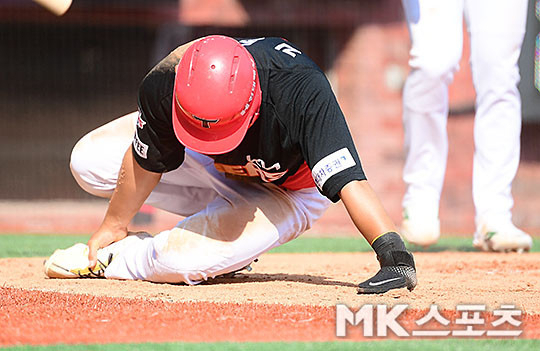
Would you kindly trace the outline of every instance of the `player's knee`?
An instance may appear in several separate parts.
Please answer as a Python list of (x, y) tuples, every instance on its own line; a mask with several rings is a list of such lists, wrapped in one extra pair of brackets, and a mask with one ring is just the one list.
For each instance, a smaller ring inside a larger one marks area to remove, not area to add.
[(99, 177), (96, 171), (96, 154), (91, 150), (93, 149), (89, 143), (89, 136), (87, 135), (78, 141), (72, 151), (70, 159), (70, 169), (73, 176), (79, 186), (87, 192), (95, 196), (104, 197), (110, 197), (114, 188), (110, 185), (105, 184)]
[(477, 95), (482, 96), (486, 94), (490, 94), (491, 98), (505, 101), (509, 97), (517, 97), (519, 94), (517, 86), (520, 78), (519, 71), (519, 67), (511, 62), (498, 62), (490, 58), (481, 58), (483, 59), (478, 59), (472, 64), (473, 76), (473, 81)]
[(85, 146), (86, 142), (86, 137), (84, 137), (78, 141), (72, 150), (70, 158), (70, 169), (73, 176), (79, 185), (84, 189), (89, 186), (87, 181), (89, 172), (87, 159), (88, 157)]
[(414, 63), (410, 65), (417, 75), (421, 76), (422, 80), (428, 80), (448, 81), (449, 84), (452, 79), (454, 74), (459, 69), (459, 57), (450, 55), (446, 56), (442, 55), (440, 57), (422, 58), (423, 59), (414, 60)]

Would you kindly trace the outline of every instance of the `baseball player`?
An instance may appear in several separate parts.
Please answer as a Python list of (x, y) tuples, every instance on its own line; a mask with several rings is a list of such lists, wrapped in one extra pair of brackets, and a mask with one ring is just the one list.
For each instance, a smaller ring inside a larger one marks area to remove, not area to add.
[(511, 186), (517, 170), (520, 156), (521, 102), (517, 85), (519, 80), (518, 59), (525, 31), (526, 22), (527, 0), (402, 0), (409, 28), (412, 45), (410, 51), (410, 72), (403, 91), (403, 117), (405, 136), (406, 161), (403, 176), (407, 188), (403, 201), (404, 214), (402, 233), (409, 242), (425, 246), (435, 244), (440, 234), (438, 210), (445, 171), (448, 146), (446, 127), (448, 111), (448, 86), (452, 80), (462, 53), (463, 17), (466, 21), (471, 43), (471, 65), (476, 96), (476, 111), (474, 129), (473, 199), (476, 211), (476, 231), (474, 235), (473, 246), (485, 251), (528, 251), (532, 244), (532, 238), (512, 223), (511, 209), (513, 205)]
[[(417, 283), (414, 260), (366, 179), (344, 117), (324, 73), (296, 46), (282, 38), (263, 38), (236, 40), (225, 36), (212, 35), (178, 47), (151, 70), (141, 83), (138, 99), (139, 110), (100, 127), (82, 138), (73, 149), (71, 160), (72, 173), (80, 186), (91, 194), (110, 198), (108, 209), (101, 225), (86, 245), (78, 244), (66, 250), (58, 250), (44, 263), (47, 276), (60, 278), (101, 276), (118, 279), (136, 279), (159, 282), (196, 284), (211, 278), (243, 269), (265, 252), (294, 239), (311, 227), (332, 202), (342, 200), (356, 226), (373, 247), (381, 266), (377, 274), (359, 285), (360, 293), (379, 293), (398, 288), (413, 289)], [(129, 233), (126, 227), (144, 202), (151, 205), (186, 217), (173, 228), (152, 236), (145, 233)]]

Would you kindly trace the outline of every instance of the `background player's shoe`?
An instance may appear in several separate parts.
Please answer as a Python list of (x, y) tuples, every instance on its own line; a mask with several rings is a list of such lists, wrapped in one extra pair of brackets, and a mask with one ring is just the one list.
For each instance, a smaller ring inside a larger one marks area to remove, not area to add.
[(401, 229), (401, 233), (409, 243), (426, 247), (436, 243), (440, 235), (440, 221), (436, 214), (428, 213), (429, 211), (424, 212), (417, 210), (413, 210), (409, 208), (405, 208), (403, 212), (403, 219)]
[(485, 223), (479, 224), (474, 235), (473, 244), (474, 247), (481, 250), (486, 251), (508, 252), (515, 251), (519, 253), (525, 252), (530, 250), (532, 246), (532, 239), (530, 235), (519, 229), (510, 222), (501, 225), (491, 226)]
[(142, 231), (137, 233), (131, 233), (124, 239), (98, 250), (97, 255), (97, 265), (92, 269), (88, 267), (89, 263), (88, 257), (89, 249), (87, 245), (82, 243), (78, 243), (66, 249), (58, 249), (44, 262), (44, 273), (50, 278), (100, 278), (104, 277), (105, 270), (121, 250), (135, 241), (143, 239), (152, 236)]

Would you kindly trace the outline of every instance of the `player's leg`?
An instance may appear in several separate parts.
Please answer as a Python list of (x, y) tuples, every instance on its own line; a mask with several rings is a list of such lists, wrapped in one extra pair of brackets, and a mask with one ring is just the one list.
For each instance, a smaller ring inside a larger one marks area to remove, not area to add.
[[(93, 195), (103, 197), (110, 197), (116, 186), (118, 174), (124, 154), (131, 145), (135, 131), (138, 113), (134, 112), (110, 122), (90, 132), (78, 141), (72, 151), (70, 166), (73, 176), (82, 189)], [(176, 170), (164, 174), (158, 184), (145, 202), (158, 208), (174, 213), (185, 216), (198, 212), (205, 207), (207, 203), (214, 199), (216, 194), (210, 187), (200, 183), (198, 176), (202, 164), (212, 164), (212, 159), (193, 153), (186, 157), (184, 164)], [(196, 162), (193, 157), (197, 158)]]
[(476, 209), (476, 217), (477, 231), (475, 235), (475, 246), (486, 250), (529, 249), (532, 243), (532, 239), (512, 224), (511, 211), (513, 204), (511, 185), (517, 171), (520, 155), (521, 111), (521, 101), (517, 85), (519, 81), (518, 60), (526, 26), (527, 0), (506, 1), (502, 0), (475, 0), (466, 2), (466, 11), (471, 39), (471, 62), (476, 95), (476, 111), (474, 131), (475, 145), (473, 176), (473, 197)]
[(135, 132), (135, 124), (139, 113), (133, 112), (112, 121), (88, 133), (79, 140), (74, 147), (71, 154), (70, 167), (73, 176), (80, 187), (87, 192), (96, 196), (109, 198), (114, 190), (119, 169), (124, 155), (126, 151), (130, 146)]
[[(146, 202), (169, 211), (187, 216), (197, 213), (181, 222), (177, 228), (159, 234), (154, 238), (146, 236), (132, 236), (97, 252), (99, 257), (115, 257), (107, 269), (107, 276), (116, 278), (195, 283), (210, 277), (234, 271), (245, 266), (262, 253), (293, 238), (309, 228), (312, 222), (322, 214), (329, 204), (328, 200), (320, 195), (316, 189), (287, 192), (271, 185), (247, 184), (229, 179), (215, 169), (212, 159), (186, 149), (185, 162), (176, 170), (165, 174)], [(103, 158), (111, 157), (109, 137), (117, 132), (104, 128), (85, 137), (72, 156), (72, 167), (85, 182), (85, 188), (90, 187), (93, 194), (98, 187), (105, 195), (114, 189), (121, 156), (100, 164)], [(131, 143), (136, 115), (132, 116), (131, 133), (125, 133), (124, 151)], [(72, 249), (75, 256), (85, 256), (83, 251)], [(94, 162), (85, 162), (90, 157), (95, 157)], [(95, 162), (101, 167), (90, 167)], [(66, 257), (71, 260), (71, 252)], [(95, 150), (103, 150), (96, 154)]]
[(275, 247), (292, 240), (310, 227), (314, 221), (318, 219), (331, 203), (314, 188), (296, 191), (286, 191), (275, 186), (245, 183), (228, 179), (213, 169), (208, 169), (208, 174), (200, 173), (200, 177), (210, 180), (219, 196), (204, 209), (180, 222), (175, 228), (163, 232), (150, 239), (141, 240), (120, 253), (106, 270), (106, 277), (120, 279), (139, 279), (157, 282), (163, 282), (196, 284), (209, 278), (236, 271), (248, 265), (262, 254)]
[[(72, 152), (71, 159), (71, 168), (74, 178), (83, 189), (94, 195), (104, 197), (110, 197), (116, 185), (118, 174), (124, 153), (130, 146), (133, 139), (137, 117), (137, 113), (133, 113), (117, 119), (87, 134), (77, 143)], [(200, 175), (208, 165), (212, 165), (212, 160), (204, 156), (189, 152), (186, 156), (183, 164), (178, 169), (163, 175), (160, 181), (145, 202), (156, 207), (184, 216), (189, 216), (205, 208), (217, 195), (213, 188)], [(98, 266), (93, 270), (88, 270), (88, 247), (84, 244), (77, 244), (69, 248), (56, 250), (45, 263), (45, 272), (49, 277), (66, 278), (76, 278), (82, 276), (94, 277), (103, 275), (105, 268), (114, 256), (125, 247), (151, 236), (139, 234), (140, 235), (129, 235), (127, 238), (98, 251)]]
[(448, 1), (442, 0), (403, 0), (411, 39), (410, 59), (409, 64), (411, 69), (403, 91), (403, 107), (404, 143), (406, 154), (406, 160), (403, 172), (403, 179), (407, 186), (403, 201), (404, 215), (401, 231), (408, 241), (421, 245), (429, 245), (436, 242), (440, 233), (438, 214), (439, 202), (445, 173), (448, 148), (446, 128), (448, 109), (448, 87), (458, 66), (462, 51), (463, 0)]

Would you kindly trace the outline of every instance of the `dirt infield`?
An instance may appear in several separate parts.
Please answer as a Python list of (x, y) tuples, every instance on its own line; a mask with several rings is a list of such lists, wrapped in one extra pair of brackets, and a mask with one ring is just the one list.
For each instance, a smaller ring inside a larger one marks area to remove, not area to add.
[[(366, 304), (385, 305), (407, 304), (408, 308), (400, 317), (405, 328), (414, 329), (414, 322), (426, 314), (431, 304), (436, 304), (444, 316), (453, 321), (460, 317), (455, 306), (466, 304), (481, 304), (487, 307), (486, 321), (493, 320), (493, 312), (505, 304), (511, 304), (523, 312), (522, 338), (540, 338), (540, 254), (503, 254), (440, 252), (438, 253), (416, 253), (419, 285), (412, 293), (404, 289), (382, 295), (356, 296), (356, 283), (369, 277), (378, 268), (373, 253), (312, 254), (268, 254), (255, 264), (252, 272), (215, 280), (196, 286), (161, 284), (138, 281), (119, 281), (100, 279), (57, 280), (45, 278), (42, 271), (43, 258), (9, 258), (0, 260), (0, 326), (0, 345), (29, 344), (188, 341), (320, 341), (335, 340), (336, 314), (335, 303), (344, 303), (354, 309)], [(347, 339), (363, 339), (360, 327), (351, 329)]]

